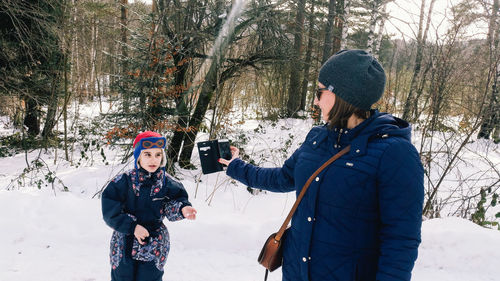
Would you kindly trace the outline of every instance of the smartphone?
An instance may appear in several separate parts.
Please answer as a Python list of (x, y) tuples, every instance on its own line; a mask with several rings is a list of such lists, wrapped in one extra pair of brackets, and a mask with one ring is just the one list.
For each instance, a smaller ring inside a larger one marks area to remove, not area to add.
[(227, 159), (225, 160), (230, 160), (232, 157), (229, 141), (225, 139), (221, 140), (218, 140), (218, 145), (220, 158)]
[(229, 160), (233, 157), (230, 150), (230, 145), (228, 140), (222, 139), (224, 140), (214, 140), (199, 142), (197, 143), (202, 169), (203, 174), (208, 174), (216, 172), (223, 171), (223, 165), (218, 162), (218, 158), (223, 158)]

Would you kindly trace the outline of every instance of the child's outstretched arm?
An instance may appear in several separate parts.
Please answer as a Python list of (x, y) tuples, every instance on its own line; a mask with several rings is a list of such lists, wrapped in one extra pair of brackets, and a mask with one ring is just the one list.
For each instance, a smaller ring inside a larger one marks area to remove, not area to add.
[(107, 225), (119, 232), (127, 234), (133, 234), (137, 224), (136, 217), (123, 211), (123, 204), (126, 200), (126, 190), (128, 186), (126, 176), (120, 175), (110, 182), (103, 192), (101, 198), (103, 218)]
[(196, 219), (196, 213), (197, 213), (196, 209), (189, 205), (183, 205), (183, 203), (175, 200), (171, 200), (166, 202), (164, 208), (163, 207), (163, 212), (166, 218), (170, 221), (176, 221), (181, 220), (185, 218), (192, 220)]
[(181, 183), (175, 180), (171, 177), (167, 175), (166, 181), (166, 185), (168, 189), (168, 200), (165, 204), (163, 211), (168, 220), (173, 221), (180, 220), (186, 218), (192, 220), (196, 219), (196, 210), (188, 200), (188, 194)]

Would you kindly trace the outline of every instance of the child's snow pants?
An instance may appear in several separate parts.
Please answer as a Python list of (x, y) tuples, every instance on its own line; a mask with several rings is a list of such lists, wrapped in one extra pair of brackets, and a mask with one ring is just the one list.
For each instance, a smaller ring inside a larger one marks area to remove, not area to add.
[(164, 272), (157, 269), (155, 265), (155, 261), (147, 262), (139, 261), (135, 260), (130, 257), (124, 256), (120, 262), (118, 267), (112, 269), (111, 273), (112, 281), (161, 281)]

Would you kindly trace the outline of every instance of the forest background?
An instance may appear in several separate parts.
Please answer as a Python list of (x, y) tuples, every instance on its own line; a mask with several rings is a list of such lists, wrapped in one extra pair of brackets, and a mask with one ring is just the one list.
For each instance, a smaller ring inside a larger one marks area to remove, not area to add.
[[(40, 151), (39, 157), (29, 159), (17, 178), (7, 185), (6, 189), (22, 189), (27, 181), (41, 189), (46, 186), (65, 191), (70, 190), (40, 156), (43, 151), (54, 149), (63, 153), (56, 161), (64, 161), (76, 167), (93, 152), (106, 161), (105, 146), (120, 149), (124, 163), (131, 157), (130, 142), (139, 131), (154, 130), (166, 135), (170, 141), (167, 148), (169, 173), (175, 174), (179, 169), (194, 169), (191, 159), (197, 134), (206, 133), (209, 139), (225, 138), (234, 133), (235, 127), (249, 119), (276, 121), (283, 118), (318, 118), (313, 102), (318, 70), (325, 60), (339, 50), (346, 48), (366, 49), (379, 59), (387, 73), (386, 93), (376, 107), (411, 122), (419, 136), (418, 149), (426, 171), (425, 218), (434, 218), (447, 214), (463, 217), (483, 226), (499, 228), (500, 212), (496, 212), (500, 179), (500, 163), (486, 154), (477, 153), (481, 169), (471, 174), (455, 169), (473, 163), (463, 156), (468, 144), (482, 139), (494, 148), (500, 140), (500, 100), (497, 87), (500, 77), (499, 0), (472, 0), (464, 1), (424, 0), (411, 2), (413, 18), (399, 18), (386, 12), (388, 5), (399, 5), (400, 10), (407, 7), (400, 2), (377, 0), (300, 0), (292, 1), (154, 0), (150, 3), (109, 0), (2, 0), (0, 4), (0, 114), (5, 126), (16, 128), (9, 134), (1, 136), (0, 156), (6, 159), (13, 155)], [(80, 108), (89, 103), (99, 103), (101, 113), (90, 120), (79, 117)], [(445, 179), (453, 171), (454, 184), (443, 191)], [(446, 2), (436, 23), (434, 6)], [(232, 139), (234, 145), (244, 146), (243, 137)], [(388, 21), (396, 32), (387, 33)], [(249, 153), (246, 160), (253, 161)]]

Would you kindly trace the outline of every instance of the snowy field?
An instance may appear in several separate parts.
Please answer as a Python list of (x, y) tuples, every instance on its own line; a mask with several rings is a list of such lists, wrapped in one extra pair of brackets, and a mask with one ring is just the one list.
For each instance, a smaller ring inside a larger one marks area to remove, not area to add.
[[(0, 191), (0, 228), (0, 239), (4, 245), (0, 255), (0, 280), (7, 281), (77, 281), (109, 280), (108, 245), (111, 231), (101, 219), (99, 200), (87, 198), (70, 193), (60, 193), (56, 196), (50, 193), (36, 192)], [(201, 196), (191, 200), (198, 210), (197, 221), (166, 222), (171, 235), (172, 247), (167, 263), (164, 280), (208, 281), (233, 280), (249, 281), (262, 280), (264, 271), (256, 261), (261, 245), (269, 233), (277, 229), (282, 218), (270, 218), (264, 212), (279, 214), (287, 203), (287, 195), (266, 195), (250, 199), (244, 210), (234, 208), (231, 192), (217, 194), (217, 204), (209, 207)], [(455, 218), (426, 220), (423, 224), (423, 238), (412, 280), (423, 281), (473, 281), (500, 280), (500, 232), (482, 228), (466, 220)], [(282, 280), (279, 270), (271, 274), (269, 280)], [(189, 192), (193, 197), (193, 185), (187, 185)]]
[[(102, 220), (100, 200), (92, 197), (117, 173), (132, 164), (121, 164), (117, 151), (105, 148), (109, 165), (104, 165), (103, 161), (85, 162), (77, 168), (61, 160), (54, 164), (55, 152), (50, 150), (41, 154), (45, 161), (70, 190), (63, 193), (60, 185), (44, 187), (40, 190), (26, 179), (27, 186), (20, 188), (9, 185), (26, 166), (25, 154), (20, 154), (6, 158), (0, 158), (0, 239), (3, 243), (3, 249), (0, 253), (0, 281), (89, 281), (110, 279), (108, 254), (111, 231)], [(244, 186), (231, 180), (222, 173), (201, 176), (201, 170), (180, 170), (178, 176), (190, 195), (190, 200), (198, 211), (197, 221), (165, 222), (171, 234), (171, 250), (165, 269), (164, 280), (181, 281), (220, 281), (231, 280), (248, 281), (263, 280), (265, 270), (256, 262), (261, 246), (268, 235), (278, 229), (294, 200), (294, 194), (249, 193)], [(423, 221), (422, 241), (412, 280), (421, 281), (477, 281), (500, 280), (500, 231), (483, 228), (463, 219), (450, 217)], [(244, 133), (245, 151), (262, 166), (280, 165), (303, 140), (308, 130), (312, 125), (311, 121), (289, 119), (259, 127), (257, 121), (247, 121), (234, 136)], [(498, 145), (487, 147), (488, 159), (500, 165), (500, 149)], [(281, 274), (279, 270), (270, 274), (269, 280), (281, 280)], [(196, 151), (192, 159), (194, 164), (200, 167)], [(36, 151), (28, 154), (28, 161), (39, 155)], [(470, 148), (475, 151), (485, 149), (477, 144)], [(206, 140), (206, 135), (200, 135), (198, 140)], [(60, 150), (56, 158), (61, 159), (63, 154)]]

